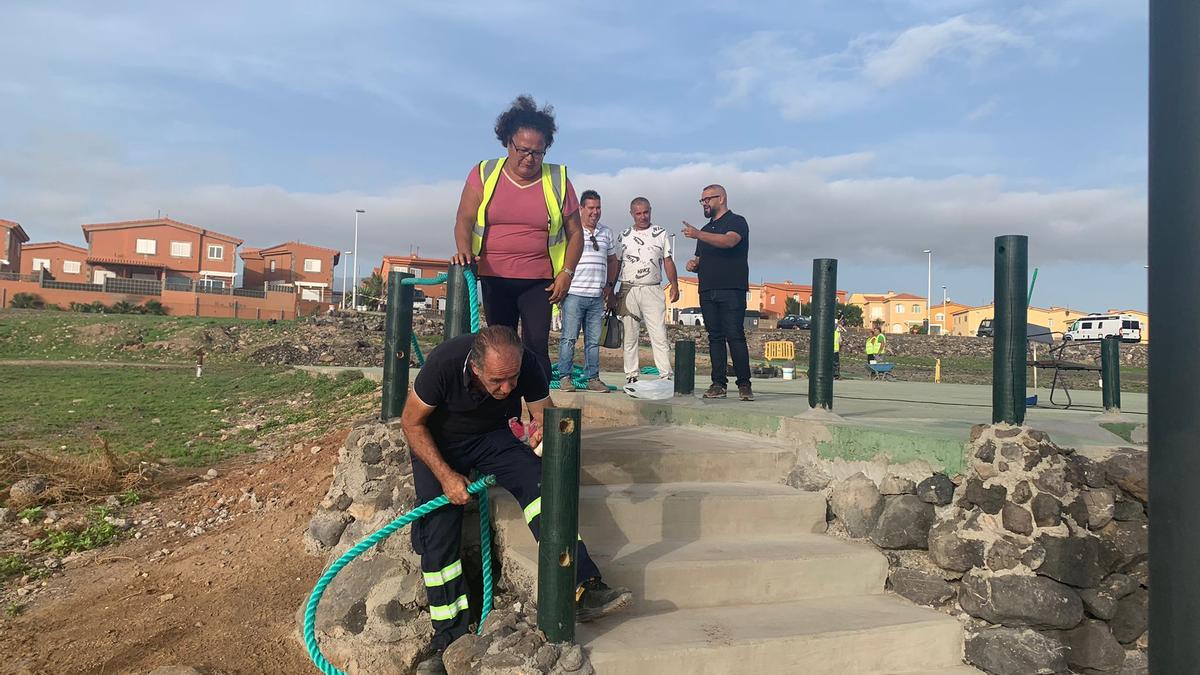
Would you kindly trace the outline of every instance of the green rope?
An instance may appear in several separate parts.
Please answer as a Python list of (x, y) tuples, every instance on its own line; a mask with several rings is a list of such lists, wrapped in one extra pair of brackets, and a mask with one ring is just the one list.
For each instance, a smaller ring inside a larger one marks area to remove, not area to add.
[[(345, 675), (326, 660), (321, 653), (316, 639), (315, 622), (317, 605), (332, 579), (350, 562), (366, 550), (408, 524), (449, 503), (448, 497), (442, 495), (401, 516), (357, 544), (337, 560), (323, 575), (310, 594), (304, 617), (304, 638), (310, 659), (324, 675)], [(468, 492), (477, 496), (479, 502), (483, 592), (483, 603), (478, 631), (482, 635), (483, 624), (493, 608), (494, 583), (492, 577), (492, 556), (490, 512), (487, 487), (495, 485), (495, 476), (487, 475), (468, 485)], [(470, 312), (471, 332), (479, 332), (481, 324), (477, 276), (469, 269), (464, 271)], [(407, 278), (402, 280), (402, 285), (436, 285), (448, 281), (447, 272), (430, 278)], [(416, 337), (412, 334), (412, 347), (420, 366), (426, 363)]]
[[(326, 675), (346, 675), (323, 657), (316, 639), (315, 624), (317, 607), (328, 585), (344, 567), (368, 549), (410, 523), (450, 503), (444, 494), (395, 519), (360, 542), (344, 554), (328, 568), (317, 583), (309, 597), (304, 616), (304, 640), (310, 658), (320, 671)], [(496, 483), (495, 476), (487, 475), (471, 483), (467, 489), (470, 494), (477, 495), (480, 499), (482, 515), (487, 513), (486, 500), (486, 489)], [(490, 574), (485, 566), (485, 588), (490, 588)], [(490, 531), (485, 539), (490, 545)], [(490, 552), (484, 556), (490, 558)], [(487, 552), (490, 546), (485, 546)]]

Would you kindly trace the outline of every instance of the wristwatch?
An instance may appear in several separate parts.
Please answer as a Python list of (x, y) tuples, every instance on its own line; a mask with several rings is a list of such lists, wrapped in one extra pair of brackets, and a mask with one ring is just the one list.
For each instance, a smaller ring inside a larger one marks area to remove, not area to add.
[(574, 269), (563, 267), (561, 271), (569, 275), (567, 276), (573, 277), (575, 273)]

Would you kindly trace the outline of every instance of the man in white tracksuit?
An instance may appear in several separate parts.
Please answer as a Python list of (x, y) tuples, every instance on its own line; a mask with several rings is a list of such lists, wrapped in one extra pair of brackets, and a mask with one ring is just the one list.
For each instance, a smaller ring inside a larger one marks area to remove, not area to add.
[(639, 357), (639, 322), (645, 324), (652, 346), (655, 364), (661, 378), (670, 377), (670, 353), (665, 324), (666, 299), (661, 287), (662, 277), (665, 269), (671, 302), (677, 302), (679, 295), (676, 267), (673, 260), (673, 234), (651, 223), (651, 204), (645, 197), (638, 197), (631, 202), (630, 212), (634, 223), (618, 236), (616, 250), (620, 263), (618, 279), (620, 289), (617, 297), (618, 313), (622, 318), (624, 337), (624, 369), (627, 383), (637, 382), (640, 370)]

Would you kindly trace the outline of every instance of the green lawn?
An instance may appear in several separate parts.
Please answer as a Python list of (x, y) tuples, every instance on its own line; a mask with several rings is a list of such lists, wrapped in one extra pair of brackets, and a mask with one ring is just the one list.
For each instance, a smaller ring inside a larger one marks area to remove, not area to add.
[(192, 368), (53, 366), (0, 366), (0, 457), (22, 449), (49, 452), (83, 453), (99, 447), (104, 440), (115, 453), (134, 451), (188, 465), (202, 464), (253, 449), (250, 443), (262, 434), (285, 431), (287, 426), (318, 419), (345, 421), (377, 404), (376, 385), (359, 377), (320, 378), (284, 368), (223, 366), (206, 367), (203, 378), (196, 378)]

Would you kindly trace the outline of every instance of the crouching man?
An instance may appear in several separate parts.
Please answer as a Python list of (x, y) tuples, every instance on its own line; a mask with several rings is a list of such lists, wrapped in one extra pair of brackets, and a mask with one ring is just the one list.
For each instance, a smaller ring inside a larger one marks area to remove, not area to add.
[[(445, 493), (452, 504), (437, 510), (412, 524), (413, 547), (420, 554), (434, 631), (433, 656), (418, 666), (418, 673), (445, 673), (441, 653), (457, 638), (469, 632), (468, 587), (462, 572), (460, 545), (463, 505), (469, 500), (467, 476), (474, 470), (483, 475), (490, 474), (519, 501), (534, 537), (539, 538), (541, 461), (530, 449), (540, 443), (544, 409), (551, 406), (548, 382), (534, 355), (524, 348), (515, 331), (505, 326), (489, 326), (479, 332), (450, 339), (431, 351), (414, 382), (402, 416), (402, 425), (411, 450), (417, 503), (423, 503)], [(608, 588), (581, 540), (577, 551), (577, 620), (584, 623), (628, 606), (633, 596), (626, 588)], [(521, 398), (537, 424), (528, 445), (515, 437), (507, 420), (521, 417)]]

